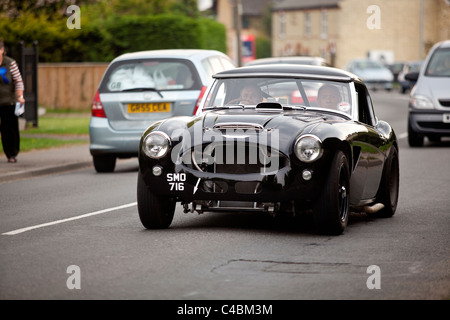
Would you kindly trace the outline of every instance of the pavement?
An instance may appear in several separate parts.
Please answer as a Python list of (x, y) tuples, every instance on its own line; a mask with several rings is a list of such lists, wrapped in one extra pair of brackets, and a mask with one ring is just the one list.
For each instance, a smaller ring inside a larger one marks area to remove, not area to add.
[(58, 173), (82, 168), (93, 167), (92, 158), (89, 151), (89, 145), (88, 141), (86, 143), (41, 150), (36, 150), (19, 153), (16, 163), (8, 163), (5, 154), (0, 155), (0, 183), (8, 182), (20, 179), (28, 178), (43, 175)]

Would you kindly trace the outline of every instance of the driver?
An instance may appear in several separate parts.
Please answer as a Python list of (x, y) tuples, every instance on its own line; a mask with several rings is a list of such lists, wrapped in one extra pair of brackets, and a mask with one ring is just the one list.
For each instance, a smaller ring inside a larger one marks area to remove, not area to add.
[(263, 97), (261, 91), (259, 87), (255, 85), (247, 85), (241, 90), (240, 97), (236, 99), (230, 101), (228, 104), (233, 103), (238, 103), (246, 105), (255, 105), (263, 101)]
[(319, 107), (324, 108), (333, 109), (337, 109), (338, 105), (341, 101), (341, 97), (339, 91), (337, 87), (332, 85), (326, 84), (321, 87), (318, 92), (318, 97), (317, 99)]

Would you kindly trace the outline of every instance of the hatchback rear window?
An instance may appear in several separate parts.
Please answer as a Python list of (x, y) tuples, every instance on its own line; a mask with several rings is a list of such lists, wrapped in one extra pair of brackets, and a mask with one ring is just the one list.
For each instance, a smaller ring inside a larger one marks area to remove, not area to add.
[(431, 58), (429, 62), (425, 73), (427, 76), (446, 77), (450, 77), (450, 49), (440, 49), (435, 51)]
[(134, 60), (117, 62), (109, 68), (102, 82), (101, 89), (102, 92), (112, 92), (129, 91), (135, 89), (142, 89), (146, 88), (160, 90), (198, 90), (200, 87), (198, 74), (191, 62), (182, 60), (169, 60), (171, 59), (161, 60), (150, 59), (148, 60)]

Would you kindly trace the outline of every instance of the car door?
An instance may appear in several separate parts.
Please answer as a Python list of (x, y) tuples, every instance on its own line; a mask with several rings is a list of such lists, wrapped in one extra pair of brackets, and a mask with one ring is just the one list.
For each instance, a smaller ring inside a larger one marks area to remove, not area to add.
[(375, 198), (381, 179), (385, 157), (383, 150), (386, 143), (386, 139), (376, 126), (376, 119), (374, 115), (372, 103), (370, 96), (365, 86), (360, 84), (355, 84), (358, 96), (358, 106), (359, 122), (364, 129), (359, 132), (357, 139), (354, 140), (353, 145), (354, 149), (359, 153), (358, 163), (356, 167), (357, 172), (353, 175), (351, 183), (351, 201), (354, 203)]

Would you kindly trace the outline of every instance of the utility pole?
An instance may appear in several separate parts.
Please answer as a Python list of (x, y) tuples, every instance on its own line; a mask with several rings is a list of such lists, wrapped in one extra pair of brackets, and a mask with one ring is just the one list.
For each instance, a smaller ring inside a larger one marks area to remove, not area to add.
[(424, 11), (424, 0), (420, 0), (420, 26), (419, 45), (419, 51), (420, 49), (419, 55), (419, 59), (422, 60), (423, 60), (424, 52), (424, 20), (425, 16)]
[(237, 44), (237, 63), (238, 67), (242, 66), (242, 45), (241, 36), (242, 20), (241, 22), (242, 16), (242, 7), (241, 0), (231, 0), (234, 1), (234, 15), (235, 25)]

